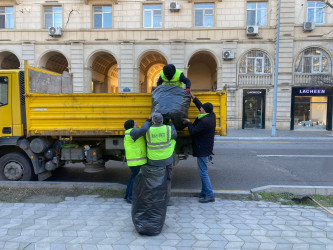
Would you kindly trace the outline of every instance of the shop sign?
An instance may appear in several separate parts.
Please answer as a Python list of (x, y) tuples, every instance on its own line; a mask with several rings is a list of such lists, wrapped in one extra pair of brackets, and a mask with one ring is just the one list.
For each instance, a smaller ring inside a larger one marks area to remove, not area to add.
[(326, 93), (325, 89), (299, 89), (299, 94), (324, 94)]
[(258, 89), (256, 90), (244, 90), (244, 94), (247, 95), (263, 95), (265, 90), (262, 90)]

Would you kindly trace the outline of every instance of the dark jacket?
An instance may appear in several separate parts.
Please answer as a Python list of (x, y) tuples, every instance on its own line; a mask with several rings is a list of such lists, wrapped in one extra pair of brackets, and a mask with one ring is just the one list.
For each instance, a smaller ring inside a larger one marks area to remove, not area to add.
[(142, 136), (146, 136), (145, 135), (147, 131), (151, 125), (151, 122), (147, 120), (142, 126), (141, 128), (135, 128), (131, 130), (130, 134), (131, 138), (135, 141), (134, 142)]
[[(188, 128), (189, 132), (192, 137), (193, 156), (198, 157), (205, 157), (213, 154), (214, 138), (215, 134), (216, 122), (216, 115), (212, 112), (205, 116), (200, 119), (196, 119), (193, 124), (190, 121), (188, 124)], [(193, 102), (200, 111), (202, 104), (197, 98), (193, 98)]]

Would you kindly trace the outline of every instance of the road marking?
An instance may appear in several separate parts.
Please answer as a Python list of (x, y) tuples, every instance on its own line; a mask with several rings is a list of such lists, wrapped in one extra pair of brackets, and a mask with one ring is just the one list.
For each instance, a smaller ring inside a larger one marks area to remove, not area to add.
[(291, 157), (300, 158), (333, 158), (333, 155), (256, 155), (259, 157), (286, 157), (293, 158)]
[(258, 141), (252, 140), (254, 141), (215, 141), (215, 143), (290, 143), (292, 142), (284, 141)]

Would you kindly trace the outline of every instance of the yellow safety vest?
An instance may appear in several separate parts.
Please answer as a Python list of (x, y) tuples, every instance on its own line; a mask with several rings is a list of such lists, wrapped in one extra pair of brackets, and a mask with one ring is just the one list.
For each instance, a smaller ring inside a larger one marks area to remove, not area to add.
[(148, 159), (153, 160), (162, 160), (167, 159), (172, 156), (173, 153), (175, 148), (176, 141), (173, 139), (171, 139), (171, 134), (172, 130), (171, 126), (165, 125), (161, 126), (155, 127), (154, 126), (150, 127), (146, 134), (147, 148), (147, 155)]
[(183, 72), (180, 70), (176, 69), (176, 71), (171, 80), (168, 80), (163, 71), (163, 69), (160, 73), (161, 77), (163, 81), (163, 84), (168, 85), (173, 85), (183, 88), (183, 83), (179, 80), (180, 78), (180, 76)]
[(130, 133), (133, 128), (132, 128), (125, 131), (124, 143), (125, 151), (125, 155), (127, 160), (127, 164), (129, 167), (134, 166), (138, 166), (143, 165), (147, 163), (146, 142), (144, 136), (143, 136), (139, 138), (135, 141), (131, 138)]

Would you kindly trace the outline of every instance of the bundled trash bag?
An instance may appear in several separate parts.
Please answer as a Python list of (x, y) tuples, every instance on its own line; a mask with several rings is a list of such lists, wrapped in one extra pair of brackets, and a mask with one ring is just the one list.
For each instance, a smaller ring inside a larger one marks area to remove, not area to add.
[(166, 118), (170, 118), (174, 125), (177, 130), (181, 130), (185, 128), (182, 122), (182, 118), (188, 118), (188, 110), (190, 105), (191, 99), (191, 95), (178, 86), (170, 85), (160, 85), (153, 91), (152, 96), (152, 112), (158, 112), (162, 114)]
[(147, 235), (151, 236), (158, 235), (162, 230), (165, 220), (167, 208), (167, 176), (166, 167), (158, 167), (145, 165), (141, 167), (139, 174), (136, 177), (133, 185), (132, 202), (132, 220), (137, 232), (143, 235)]

